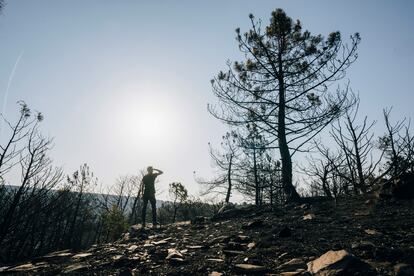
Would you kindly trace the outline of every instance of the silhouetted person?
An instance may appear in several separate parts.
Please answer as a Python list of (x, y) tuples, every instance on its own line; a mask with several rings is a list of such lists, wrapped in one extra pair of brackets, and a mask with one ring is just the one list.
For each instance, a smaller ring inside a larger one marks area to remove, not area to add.
[[(147, 174), (142, 178), (144, 192), (143, 193), (143, 199), (142, 220), (142, 228), (145, 228), (146, 219), (146, 212), (148, 201), (150, 201), (152, 210), (152, 215), (153, 227), (155, 227), (157, 223), (156, 220), (156, 208), (155, 189), (155, 185), (154, 185), (156, 177), (164, 173), (160, 170), (152, 168), (154, 167), (149, 166), (147, 169)], [(156, 171), (155, 173), (153, 172)]]

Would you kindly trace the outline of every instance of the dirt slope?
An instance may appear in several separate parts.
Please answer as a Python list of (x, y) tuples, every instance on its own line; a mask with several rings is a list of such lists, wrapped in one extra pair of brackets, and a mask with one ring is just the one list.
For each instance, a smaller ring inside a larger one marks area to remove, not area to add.
[[(6, 274), (37, 274), (50, 275), (66, 273), (84, 275), (236, 275), (244, 274), (271, 275), (311, 275), (308, 264), (329, 250), (338, 251), (342, 249), (351, 254), (352, 258), (365, 265), (362, 270), (349, 270), (331, 266), (316, 275), (393, 275), (412, 272), (414, 261), (414, 202), (392, 200), (378, 201), (364, 197), (355, 197), (333, 201), (318, 199), (305, 204), (289, 205), (277, 208), (263, 207), (258, 209), (250, 207), (226, 212), (214, 219), (201, 219), (192, 223), (187, 222), (163, 227), (155, 230), (138, 231), (134, 229), (120, 241), (112, 244), (97, 245), (84, 252), (59, 251), (24, 264), (0, 268), (0, 272)], [(346, 263), (349, 266), (357, 266), (354, 262)]]

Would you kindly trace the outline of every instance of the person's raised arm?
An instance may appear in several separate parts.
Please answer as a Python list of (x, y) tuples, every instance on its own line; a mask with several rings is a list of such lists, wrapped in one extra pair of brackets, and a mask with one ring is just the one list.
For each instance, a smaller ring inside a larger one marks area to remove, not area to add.
[(156, 173), (157, 176), (163, 174), (163, 171), (162, 171), (158, 169), (152, 169), (157, 172)]

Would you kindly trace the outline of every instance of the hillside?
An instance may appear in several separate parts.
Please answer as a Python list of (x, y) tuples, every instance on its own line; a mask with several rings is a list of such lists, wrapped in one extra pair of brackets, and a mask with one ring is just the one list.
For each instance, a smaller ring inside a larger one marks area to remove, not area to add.
[[(311, 200), (304, 204), (288, 205), (277, 208), (263, 207), (258, 209), (250, 207), (225, 211), (218, 217), (211, 219), (200, 218), (196, 221), (179, 223), (152, 230), (140, 231), (135, 227), (119, 241), (111, 244), (96, 245), (83, 252), (60, 251), (36, 259), (29, 262), (1, 268), (3, 274), (15, 274), (20, 273), (53, 275), (63, 273), (89, 275), (234, 275), (246, 274), (267, 275), (311, 275), (310, 270), (320, 275), (412, 275), (413, 268), (405, 264), (414, 264), (414, 205), (412, 200), (380, 200), (364, 197), (338, 199), (337, 203), (322, 198)], [(320, 256), (332, 250), (336, 252), (330, 252), (321, 259)]]

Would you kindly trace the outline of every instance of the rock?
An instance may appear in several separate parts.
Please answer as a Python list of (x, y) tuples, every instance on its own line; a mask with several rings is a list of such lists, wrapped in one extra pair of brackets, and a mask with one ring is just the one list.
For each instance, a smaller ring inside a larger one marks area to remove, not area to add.
[(64, 268), (63, 273), (79, 273), (87, 270), (88, 269), (88, 265), (79, 263), (75, 263), (75, 264), (70, 265)]
[(209, 242), (208, 241), (209, 245), (214, 245), (218, 243), (226, 243), (230, 241), (230, 237), (228, 236), (220, 236), (218, 237), (217, 237), (213, 239)]
[(224, 274), (216, 271), (214, 271), (210, 273), (207, 275), (212, 276), (221, 276)]
[(248, 264), (236, 264), (235, 267), (235, 271), (241, 273), (245, 273), (249, 274), (254, 273), (263, 273), (267, 271), (267, 270), (264, 266)]
[(169, 249), (168, 248), (168, 253), (166, 259), (169, 260), (167, 259), (178, 258), (183, 258), (183, 255), (177, 250), (173, 248)]
[(173, 257), (175, 258), (170, 258), (169, 261), (171, 264), (176, 265), (180, 265), (186, 263), (186, 261), (182, 258), (180, 258), (176, 257), (178, 258)]
[(168, 238), (166, 238), (162, 240), (158, 241), (155, 241), (151, 243), (158, 246), (160, 245), (164, 245), (170, 243), (168, 242), (172, 240), (172, 238), (170, 237)]
[(278, 270), (285, 271), (292, 271), (296, 270), (301, 269), (305, 270), (307, 267), (306, 263), (301, 259), (297, 258), (294, 258), (289, 261), (284, 263), (277, 268)]
[(309, 275), (311, 274), (307, 274), (305, 269), (299, 269), (295, 271), (283, 272), (282, 272), (277, 275), (282, 276), (302, 276)]
[(87, 257), (93, 255), (92, 253), (81, 253), (77, 254), (71, 257), (74, 259), (79, 259)]
[(307, 214), (303, 216), (303, 220), (311, 220), (315, 218), (315, 215), (311, 213), (309, 214)]
[(239, 243), (233, 242), (228, 242), (226, 246), (222, 249), (227, 250), (243, 251), (245, 250), (245, 246)]
[(254, 248), (255, 246), (256, 248), (256, 243), (252, 242), (247, 244), (247, 248), (250, 250)]
[(138, 246), (136, 245), (131, 245), (128, 249), (128, 251), (133, 252), (135, 252), (138, 248)]
[(128, 233), (128, 238), (132, 238), (140, 236), (143, 232), (145, 230), (143, 230), (141, 225), (134, 225), (130, 226)]
[(215, 258), (207, 258), (209, 259), (205, 259), (210, 262), (221, 263), (225, 261), (223, 259)]
[(243, 235), (240, 235), (236, 236), (233, 240), (236, 242), (245, 243), (251, 241), (251, 238), (248, 236)]
[(68, 250), (61, 250), (63, 251), (58, 251), (50, 253), (40, 258), (43, 259), (50, 259), (59, 258), (68, 257), (74, 255)]
[(359, 275), (376, 275), (375, 270), (371, 266), (344, 250), (334, 251), (330, 250), (321, 256), (317, 259), (308, 263), (307, 266), (309, 272), (313, 274), (330, 276), (337, 275), (353, 275), (359, 273)]
[(363, 231), (369, 235), (380, 235), (381, 233), (373, 229), (367, 229)]
[(414, 275), (414, 271), (413, 267), (407, 264), (403, 264), (401, 263), (394, 266), (394, 270), (395, 276), (412, 276)]
[(194, 250), (201, 249), (205, 249), (206, 247), (205, 246), (197, 245), (188, 245), (187, 248), (190, 249)]
[(33, 264), (31, 263), (28, 263), (24, 264), (12, 267), (7, 270), (8, 271), (16, 272), (23, 271), (31, 271), (35, 269), (37, 267)]

